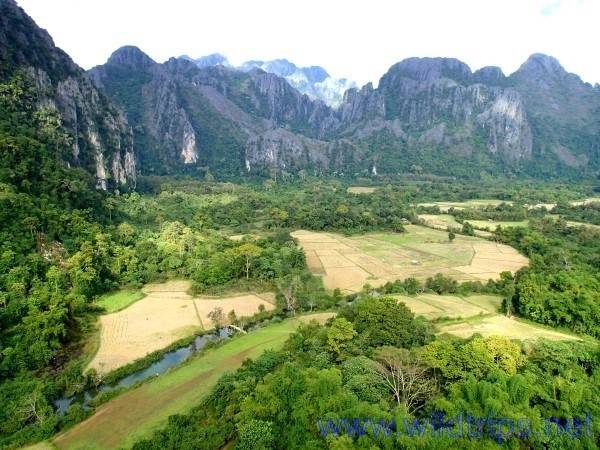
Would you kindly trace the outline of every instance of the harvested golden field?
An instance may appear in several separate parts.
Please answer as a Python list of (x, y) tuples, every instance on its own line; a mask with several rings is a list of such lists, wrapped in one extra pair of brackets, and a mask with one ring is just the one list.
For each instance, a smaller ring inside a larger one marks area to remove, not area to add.
[(542, 338), (554, 340), (569, 340), (578, 339), (571, 335), (543, 327), (538, 325), (512, 319), (498, 313), (502, 300), (501, 296), (489, 295), (473, 295), (461, 297), (451, 295), (421, 294), (413, 297), (400, 295), (393, 296), (406, 305), (415, 315), (419, 315), (431, 320), (447, 318), (452, 319), (460, 319), (440, 326), (439, 333), (449, 333), (463, 338), (467, 338), (476, 333), (486, 336), (495, 335), (505, 336), (511, 339), (528, 340), (534, 340)]
[(422, 294), (414, 297), (401, 295), (395, 295), (393, 296), (406, 305), (416, 315), (421, 315), (428, 319), (469, 317), (493, 313), (497, 311), (501, 303), (500, 297), (489, 295), (477, 295), (465, 297), (461, 297), (450, 295)]
[(440, 328), (441, 333), (447, 333), (466, 338), (476, 333), (480, 334), (483, 336), (498, 335), (507, 337), (512, 339), (527, 340), (536, 340), (540, 338), (554, 340), (576, 340), (577, 338), (571, 335), (548, 329), (528, 323), (515, 320), (502, 315), (496, 315), (491, 317), (487, 317), (470, 321), (445, 325)]
[(357, 186), (347, 187), (347, 192), (353, 194), (370, 194), (374, 192), (378, 188), (374, 187)]
[(527, 227), (529, 223), (529, 220), (519, 221), (505, 221), (483, 220), (467, 220), (474, 228), (479, 229), (488, 229), (494, 232), (500, 225), (502, 228), (517, 227)]
[(576, 206), (587, 205), (593, 203), (600, 203), (600, 197), (590, 197), (581, 200), (575, 201), (570, 202), (571, 205)]
[(514, 272), (528, 264), (528, 260), (511, 247), (491, 242), (475, 237), (457, 235), (455, 241), (450, 243), (446, 232), (415, 225), (406, 225), (406, 233), (371, 233), (359, 236), (346, 237), (338, 234), (300, 230), (292, 233), (306, 253), (309, 267), (316, 275), (322, 275), (325, 287), (329, 289), (337, 288), (346, 293), (359, 292), (366, 283), (375, 287), (390, 281), (412, 277), (423, 279), (439, 273), (453, 277), (460, 281), (497, 279), (502, 271)]
[(173, 281), (161, 284), (147, 285), (143, 290), (146, 296), (123, 310), (100, 317), (100, 348), (87, 368), (93, 368), (100, 373), (106, 373), (143, 357), (147, 354), (165, 347), (178, 340), (201, 330), (213, 327), (207, 315), (216, 307), (221, 307), (225, 315), (233, 309), (238, 317), (250, 316), (258, 311), (259, 305), (263, 304), (267, 310), (273, 309), (274, 298), (272, 294), (236, 294), (220, 298), (192, 298), (187, 292), (190, 283), (186, 281)]

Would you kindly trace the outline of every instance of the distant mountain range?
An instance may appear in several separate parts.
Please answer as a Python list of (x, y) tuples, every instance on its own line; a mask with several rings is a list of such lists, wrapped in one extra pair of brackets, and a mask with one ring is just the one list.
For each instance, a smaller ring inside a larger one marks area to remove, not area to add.
[[(299, 67), (286, 59), (275, 59), (277, 60), (265, 61), (253, 60), (245, 62), (236, 69), (246, 72), (256, 68), (282, 77), (293, 87), (303, 94), (307, 95), (314, 100), (320, 100), (333, 108), (339, 107), (343, 100), (344, 93), (349, 89), (357, 87), (356, 83), (345, 78), (338, 79), (331, 77), (325, 69), (319, 66)], [(191, 61), (201, 68), (220, 65), (225, 67), (234, 68), (225, 56), (218, 53), (209, 55), (194, 59), (186, 55), (181, 56), (181, 58)]]
[(473, 72), (466, 64), (454, 58), (408, 58), (393, 65), (382, 77), (376, 89), (370, 83), (359, 89), (346, 80), (334, 80), (320, 67), (300, 68), (286, 60), (245, 62), (241, 67), (232, 67), (224, 56), (215, 54), (196, 59), (181, 56), (158, 64), (134, 45), (116, 49), (107, 62), (85, 73), (11, 0), (0, 0), (0, 78), (7, 79), (17, 73), (26, 73), (39, 90), (39, 105), (56, 107), (74, 138), (72, 155), (67, 162), (95, 173), (101, 188), (130, 183), (137, 174), (191, 174), (252, 175), (277, 170), (291, 175), (301, 170), (316, 174), (376, 175), (390, 173), (434, 174), (478, 178), (485, 174), (545, 178), (568, 177), (597, 177), (600, 172), (600, 88), (583, 82), (578, 76), (567, 72), (554, 57), (540, 54), (531, 55), (515, 73), (507, 76), (497, 67), (486, 67)]

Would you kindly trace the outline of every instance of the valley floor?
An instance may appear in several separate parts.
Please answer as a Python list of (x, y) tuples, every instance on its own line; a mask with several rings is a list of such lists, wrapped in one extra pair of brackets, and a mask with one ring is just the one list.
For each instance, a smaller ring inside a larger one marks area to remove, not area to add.
[[(163, 375), (123, 394), (99, 407), (90, 418), (54, 438), (51, 443), (57, 448), (73, 450), (116, 449), (130, 446), (138, 440), (149, 437), (152, 433), (165, 425), (170, 415), (182, 413), (199, 404), (201, 399), (206, 395), (224, 373), (236, 370), (246, 358), (255, 358), (266, 350), (279, 348), (300, 323), (307, 321), (312, 316), (308, 315), (298, 319), (289, 319), (281, 323), (268, 326), (231, 340), (216, 349), (212, 349)], [(331, 316), (320, 312), (313, 317), (322, 322)]]

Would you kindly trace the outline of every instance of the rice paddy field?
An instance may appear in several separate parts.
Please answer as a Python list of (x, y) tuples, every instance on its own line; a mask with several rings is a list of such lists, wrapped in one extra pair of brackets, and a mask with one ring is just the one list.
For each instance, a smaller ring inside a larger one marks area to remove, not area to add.
[(167, 283), (148, 285), (143, 288), (144, 297), (115, 312), (100, 317), (100, 347), (88, 367), (94, 369), (99, 373), (106, 373), (143, 357), (147, 354), (165, 347), (176, 341), (199, 331), (213, 328), (208, 315), (215, 307), (220, 307), (225, 315), (233, 309), (238, 317), (250, 316), (256, 313), (262, 304), (266, 310), (274, 310), (274, 295), (269, 293), (259, 294), (233, 294), (222, 297), (191, 297), (187, 292), (190, 286), (188, 281), (172, 281)]
[(490, 279), (498, 279), (501, 272), (506, 271), (514, 272), (528, 264), (528, 260), (511, 247), (475, 237), (457, 235), (453, 242), (449, 242), (447, 232), (416, 225), (406, 225), (406, 233), (373, 233), (348, 237), (333, 233), (325, 233), (300, 230), (291, 234), (305, 251), (309, 268), (316, 275), (321, 275), (326, 289), (339, 289), (344, 293), (354, 293), (360, 291), (366, 283), (376, 287), (388, 282), (411, 277), (422, 279), (441, 273), (461, 281), (486, 281)]
[(496, 314), (501, 304), (501, 298), (493, 295), (475, 295), (462, 297), (451, 295), (422, 294), (417, 296), (413, 296), (395, 295), (394, 297), (407, 306), (415, 315), (419, 315), (431, 320), (443, 318), (463, 318), (494, 313)]
[(129, 448), (137, 441), (148, 437), (155, 431), (165, 426), (170, 415), (184, 413), (200, 403), (201, 399), (207, 394), (223, 374), (236, 370), (246, 358), (257, 358), (266, 350), (280, 348), (291, 333), (295, 331), (299, 324), (314, 319), (320, 322), (324, 320), (326, 312), (286, 320), (277, 324), (273, 324), (230, 340), (217, 348), (211, 349), (162, 375), (124, 393), (99, 407), (91, 417), (53, 438), (50, 444), (44, 443), (36, 444), (36, 449), (55, 448), (69, 450), (99, 450)]
[(479, 229), (488, 229), (492, 231), (496, 230), (500, 226), (504, 228), (513, 227), (527, 227), (530, 222), (526, 220), (522, 221), (505, 221), (483, 220), (467, 220), (474, 228)]
[(144, 293), (139, 290), (133, 290), (126, 289), (104, 295), (97, 300), (96, 305), (104, 309), (106, 313), (111, 313), (116, 312), (127, 307), (136, 301), (144, 297)]
[(473, 295), (461, 297), (452, 295), (422, 294), (415, 296), (395, 295), (399, 302), (404, 303), (415, 315), (422, 316), (430, 320), (442, 320), (442, 325), (439, 326), (439, 333), (448, 333), (465, 339), (476, 333), (486, 336), (493, 335), (498, 335), (520, 340), (536, 340), (540, 338), (554, 340), (571, 340), (576, 338), (571, 335), (549, 329), (538, 325), (509, 318), (499, 313), (502, 297), (492, 295)]
[(421, 214), (417, 216), (428, 226), (434, 228), (442, 230), (446, 230), (454, 228), (458, 229), (462, 228), (462, 224), (456, 221), (453, 215), (447, 214)]
[(526, 340), (548, 339), (551, 340), (579, 340), (572, 335), (549, 329), (541, 326), (528, 323), (501, 315), (495, 315), (489, 317), (479, 318), (479, 317), (457, 323), (446, 324), (440, 327), (440, 333), (448, 333), (462, 338), (466, 338), (476, 333), (480, 334), (483, 336), (498, 335), (507, 337), (511, 339)]

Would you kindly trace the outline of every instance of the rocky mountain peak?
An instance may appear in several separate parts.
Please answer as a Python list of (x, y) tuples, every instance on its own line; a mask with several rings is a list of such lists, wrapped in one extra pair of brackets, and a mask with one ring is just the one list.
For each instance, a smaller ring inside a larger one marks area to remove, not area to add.
[(429, 82), (444, 78), (451, 79), (457, 82), (464, 83), (468, 83), (473, 75), (468, 65), (455, 58), (428, 57), (422, 58), (412, 57), (404, 60), (392, 66), (384, 77), (382, 77), (382, 82), (386, 78), (394, 78), (398, 77), (409, 78), (415, 81), (422, 82)]
[(121, 188), (134, 185), (136, 173), (132, 131), (120, 111), (92, 83), (84, 71), (74, 63), (66, 53), (55, 46), (49, 34), (38, 26), (13, 0), (0, 0), (0, 80), (10, 77), (19, 71), (27, 75), (34, 86), (38, 107), (51, 109), (60, 116), (61, 126), (72, 137), (71, 152), (59, 155), (68, 166), (79, 166), (96, 175), (97, 186), (102, 189)]
[(565, 70), (557, 59), (551, 56), (539, 53), (535, 53), (530, 56), (520, 67), (515, 74), (524, 75), (536, 79), (542, 78), (563, 76), (567, 74), (566, 70)]
[(309, 82), (314, 83), (318, 83), (322, 82), (329, 77), (328, 72), (323, 68), (319, 66), (312, 66), (308, 67), (302, 68), (302, 71), (306, 76)]
[(107, 64), (125, 66), (134, 69), (143, 69), (154, 66), (157, 63), (136, 46), (129, 45), (121, 47), (112, 53), (107, 62)]
[(506, 81), (506, 77), (500, 67), (494, 66), (487, 66), (477, 70), (473, 74), (473, 81), (476, 83), (480, 83), (490, 85), (501, 85)]
[(17, 4), (14, 0), (0, 0), (0, 77), (8, 75), (14, 67), (25, 66), (38, 68), (42, 70), (54, 81), (78, 74), (78, 68), (66, 53), (55, 47), (53, 40), (46, 31), (38, 27), (35, 23)]

